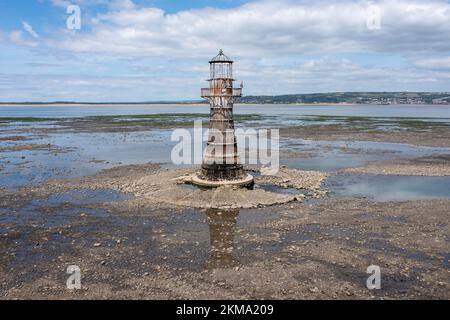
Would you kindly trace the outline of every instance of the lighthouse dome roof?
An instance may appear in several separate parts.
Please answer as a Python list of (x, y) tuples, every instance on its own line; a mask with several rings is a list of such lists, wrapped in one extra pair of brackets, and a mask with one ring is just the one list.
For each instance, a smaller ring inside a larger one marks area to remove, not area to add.
[(217, 55), (208, 62), (212, 63), (233, 63), (233, 62), (228, 56), (224, 54), (222, 48), (219, 52), (219, 54)]

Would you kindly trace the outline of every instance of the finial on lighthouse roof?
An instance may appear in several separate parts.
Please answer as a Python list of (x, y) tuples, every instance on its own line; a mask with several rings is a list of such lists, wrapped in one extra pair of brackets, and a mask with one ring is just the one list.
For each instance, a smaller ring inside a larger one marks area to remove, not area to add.
[(223, 49), (220, 49), (219, 52), (219, 54), (212, 59), (211, 58), (210, 63), (214, 63), (223, 62), (231, 63), (233, 62), (229, 57), (224, 54)]

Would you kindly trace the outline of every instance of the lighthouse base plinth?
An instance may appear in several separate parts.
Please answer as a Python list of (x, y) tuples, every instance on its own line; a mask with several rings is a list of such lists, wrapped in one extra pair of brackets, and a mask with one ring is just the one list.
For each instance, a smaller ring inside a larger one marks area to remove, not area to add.
[(254, 179), (252, 175), (248, 174), (246, 174), (242, 177), (238, 179), (234, 180), (209, 180), (205, 179), (198, 174), (192, 176), (191, 183), (198, 186), (202, 187), (215, 188), (223, 186), (229, 186), (246, 187), (250, 187), (254, 185)]
[(221, 164), (214, 162), (212, 163), (203, 163), (201, 167), (201, 173), (200, 175), (203, 180), (209, 180), (213, 181), (224, 180), (239, 180), (245, 177), (246, 173), (243, 168), (242, 164), (237, 163), (231, 164)]

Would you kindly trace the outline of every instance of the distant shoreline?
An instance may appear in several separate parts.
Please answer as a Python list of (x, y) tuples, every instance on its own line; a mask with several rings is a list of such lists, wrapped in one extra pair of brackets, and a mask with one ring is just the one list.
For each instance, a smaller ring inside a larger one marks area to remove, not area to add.
[[(0, 107), (53, 107), (57, 108), (62, 107), (140, 107), (163, 106), (188, 106), (193, 107), (197, 106), (200, 107), (209, 106), (209, 103), (178, 103), (174, 102), (174, 103), (102, 103), (0, 103)], [(381, 106), (412, 106), (416, 105), (418, 106), (422, 105), (433, 106), (450, 106), (450, 103), (446, 104), (377, 104), (345, 103), (272, 103), (236, 103), (236, 105), (255, 106), (265, 106), (263, 105), (272, 106), (281, 105), (296, 106), (362, 106), (366, 105)]]
[(190, 103), (135, 103), (137, 104), (131, 103), (71, 103), (0, 103), (0, 107), (65, 107), (69, 106), (74, 107), (115, 107), (113, 106), (122, 107), (136, 107), (159, 106), (168, 106), (172, 105), (189, 106), (206, 106), (210, 104)]
[[(340, 106), (375, 105), (386, 105), (390, 106), (399, 105), (450, 105), (450, 92), (406, 92), (336, 92), (320, 93), (269, 95), (253, 95), (243, 96), (236, 100), (236, 104), (249, 106), (254, 105), (260, 106), (265, 105), (319, 106)], [(64, 100), (42, 101), (35, 101), (31, 100), (25, 101), (0, 101), (0, 107), (27, 106), (32, 107), (36, 106), (53, 107), (86, 107), (101, 106), (111, 107), (115, 106), (126, 107), (177, 105), (192, 106), (200, 106), (209, 105), (207, 99), (196, 99), (165, 100), (143, 101), (124, 101), (120, 102), (110, 101), (103, 101), (95, 102)]]

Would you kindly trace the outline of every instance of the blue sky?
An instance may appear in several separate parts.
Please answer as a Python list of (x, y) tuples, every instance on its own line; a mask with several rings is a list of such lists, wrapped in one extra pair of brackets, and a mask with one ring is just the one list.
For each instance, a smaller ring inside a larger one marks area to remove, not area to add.
[[(236, 61), (234, 75), (245, 84), (245, 94), (277, 94), (344, 91), (450, 91), (450, 5), (448, 1), (337, 1), (263, 0), (259, 1), (225, 0), (208, 1), (140, 0), (24, 0), (20, 1), (0, 0), (0, 101), (142, 101), (199, 99), (199, 88), (206, 85), (204, 81), (208, 75), (208, 60), (221, 48)], [(68, 30), (66, 7), (71, 4), (79, 5), (81, 12), (81, 30)]]

